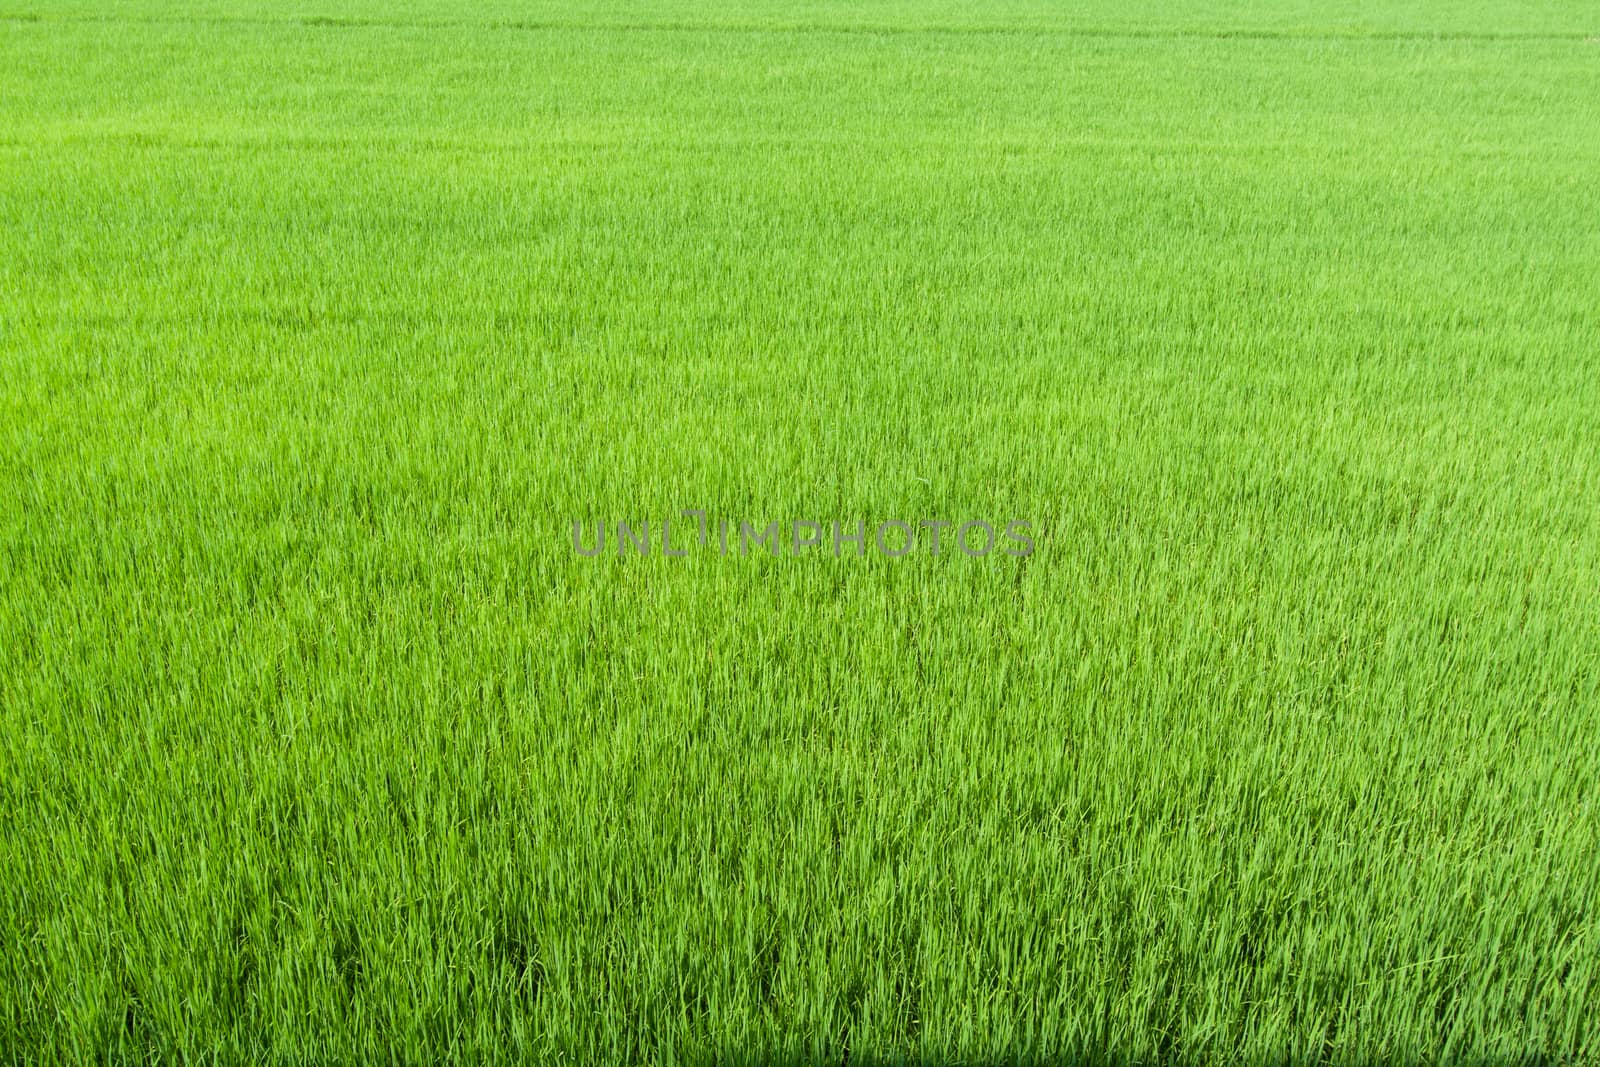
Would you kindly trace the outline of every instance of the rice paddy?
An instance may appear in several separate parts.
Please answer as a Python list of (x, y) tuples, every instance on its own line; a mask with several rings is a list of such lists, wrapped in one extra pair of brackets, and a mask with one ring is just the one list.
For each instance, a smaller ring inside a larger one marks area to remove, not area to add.
[(945, 3), (529, 3), (6, 0), (0, 10), (0, 813), (0, 1055), (10, 1062), (460, 1062), (1301, 1064), (1600, 1064), (1600, 12), (1580, 2)]

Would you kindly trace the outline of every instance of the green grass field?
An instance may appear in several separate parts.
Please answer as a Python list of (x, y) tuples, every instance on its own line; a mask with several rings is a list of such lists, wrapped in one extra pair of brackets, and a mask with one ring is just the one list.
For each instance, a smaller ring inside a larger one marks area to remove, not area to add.
[[(543, 1062), (1245, 1064), (1600, 1064), (1600, 7), (1574, 0), (829, 2), (447, 3), (443, 0), (0, 0), (0, 1057), (6, 1061)], [(578, 555), (572, 526), (672, 520), (686, 508), (734, 522), (1029, 521), (1034, 553), (720, 552)]]

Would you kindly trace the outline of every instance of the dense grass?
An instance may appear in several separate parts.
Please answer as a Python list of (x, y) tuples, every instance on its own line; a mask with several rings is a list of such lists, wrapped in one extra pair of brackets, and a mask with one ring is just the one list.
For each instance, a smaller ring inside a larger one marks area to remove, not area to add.
[[(10, 1060), (173, 1057), (310, 1062), (502, 1057), (818, 1062), (1600, 1062), (1600, 15), (1583, 3), (1117, 4), (534, 5), (7, 0), (0, 16), (0, 1053)], [(1033, 556), (578, 558), (570, 522), (658, 521), (689, 507), (734, 520), (1030, 519)]]

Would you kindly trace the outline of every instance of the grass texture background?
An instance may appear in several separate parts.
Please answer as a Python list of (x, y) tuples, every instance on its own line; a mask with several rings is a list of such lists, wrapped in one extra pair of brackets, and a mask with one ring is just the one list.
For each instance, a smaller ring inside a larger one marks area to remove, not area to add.
[[(1585, 2), (1133, 3), (531, 3), (5, 0), (0, 9), (0, 871), (0, 1055), (9, 1060), (759, 1062), (1600, 1063), (1600, 14)], [(689, 507), (737, 520), (1031, 519), (1033, 556), (577, 558), (571, 521), (661, 520)]]

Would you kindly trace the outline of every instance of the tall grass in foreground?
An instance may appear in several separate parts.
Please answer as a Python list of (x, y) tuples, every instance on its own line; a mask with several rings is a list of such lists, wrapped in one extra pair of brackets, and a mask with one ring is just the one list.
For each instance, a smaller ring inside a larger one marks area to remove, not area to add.
[[(262, 5), (37, 4), (0, 11), (0, 935), (0, 1055), (10, 1060), (769, 1062), (1600, 1063), (1600, 184), (1600, 52), (1587, 8), (1499, 1), (1354, 14), (1282, 0), (1241, 9), (841, 7), (545, 9)], [(577, 557), (571, 521), (659, 521), (690, 507), (739, 521), (1031, 520), (1034, 555)]]

